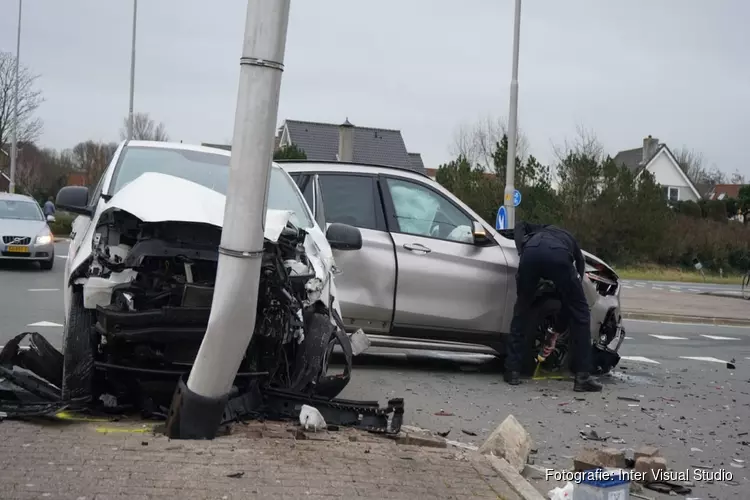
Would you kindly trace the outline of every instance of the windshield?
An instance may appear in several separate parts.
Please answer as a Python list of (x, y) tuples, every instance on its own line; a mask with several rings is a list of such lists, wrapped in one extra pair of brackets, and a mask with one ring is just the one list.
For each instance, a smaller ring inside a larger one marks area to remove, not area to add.
[[(110, 186), (110, 194), (114, 195), (127, 184), (147, 172), (152, 172), (176, 176), (201, 185), (225, 195), (227, 190), (230, 156), (219, 153), (211, 153), (177, 149), (136, 147), (127, 147), (123, 152), (123, 157), (115, 173)], [(267, 209), (288, 210), (294, 212), (291, 222), (300, 228), (309, 228), (314, 225), (307, 210), (305, 202), (293, 181), (280, 167), (274, 166), (271, 169), (267, 202)]]
[(0, 200), (0, 219), (9, 219), (32, 220), (36, 221), (43, 220), (43, 215), (37, 203), (29, 201), (17, 200)]

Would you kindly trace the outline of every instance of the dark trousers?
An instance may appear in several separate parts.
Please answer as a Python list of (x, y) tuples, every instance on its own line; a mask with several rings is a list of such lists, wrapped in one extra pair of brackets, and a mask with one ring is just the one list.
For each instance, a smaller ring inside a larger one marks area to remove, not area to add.
[[(530, 353), (526, 351), (527, 342), (525, 338), (528, 322), (533, 320), (530, 311), (540, 279), (545, 279), (553, 282), (562, 301), (561, 315), (570, 328), (572, 362), (571, 367), (574, 372), (592, 372), (590, 326), (590, 312), (581, 282), (577, 277), (577, 273), (566, 248), (553, 238), (547, 237), (536, 237), (528, 241), (522, 253), (516, 278), (517, 288), (517, 298), (514, 309), (514, 314), (511, 324), (511, 333), (506, 364), (507, 370), (522, 371), (522, 356), (536, 356), (535, 352)], [(527, 332), (531, 335), (536, 333)]]

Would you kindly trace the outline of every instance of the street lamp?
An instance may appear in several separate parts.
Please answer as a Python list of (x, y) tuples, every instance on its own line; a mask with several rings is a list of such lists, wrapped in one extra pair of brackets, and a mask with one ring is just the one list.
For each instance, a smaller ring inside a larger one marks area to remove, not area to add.
[(504, 195), (504, 204), (506, 212), (507, 224), (507, 228), (512, 229), (515, 225), (515, 210), (514, 195), (515, 189), (514, 185), (517, 133), (518, 88), (518, 76), (521, 0), (516, 0), (515, 5), (512, 74), (510, 89), (510, 104), (508, 126), (508, 151), (506, 169), (506, 185)]
[(133, 0), (133, 18), (132, 29), (131, 52), (130, 84), (129, 95), (129, 111), (128, 115), (127, 138), (128, 140), (132, 139), (133, 131), (133, 118), (134, 96), (134, 83), (135, 67), (136, 45), (137, 8), (137, 0)]
[(18, 15), (16, 56), (15, 60), (14, 107), (14, 113), (11, 141), (10, 168), (9, 192), (14, 194), (15, 190), (16, 159), (17, 155), (18, 126), (19, 124), (18, 110), (19, 88), (19, 68), (22, 12), (22, 0), (19, 0)]

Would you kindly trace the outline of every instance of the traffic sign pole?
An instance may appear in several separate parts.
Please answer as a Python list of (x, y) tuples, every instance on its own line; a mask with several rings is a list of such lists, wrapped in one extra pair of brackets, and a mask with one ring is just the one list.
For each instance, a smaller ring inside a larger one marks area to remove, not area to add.
[(512, 70), (512, 78), (510, 88), (510, 109), (508, 123), (508, 153), (506, 169), (506, 185), (504, 195), (504, 203), (507, 213), (507, 224), (510, 229), (515, 227), (514, 184), (517, 133), (518, 84), (518, 70), (520, 31), (520, 22), (521, 0), (516, 0), (515, 5), (514, 28), (513, 49)]

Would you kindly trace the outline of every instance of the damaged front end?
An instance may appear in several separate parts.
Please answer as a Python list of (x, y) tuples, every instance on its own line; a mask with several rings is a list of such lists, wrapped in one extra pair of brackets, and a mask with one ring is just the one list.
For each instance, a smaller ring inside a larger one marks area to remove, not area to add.
[[(165, 418), (179, 380), (186, 380), (207, 330), (218, 263), (221, 228), (208, 223), (167, 221), (145, 222), (123, 209), (111, 208), (102, 213), (94, 231), (91, 256), (71, 276), (73, 290), (59, 373), (40, 375), (63, 394), (52, 402), (59, 406), (72, 403), (109, 412), (138, 411), (145, 417)], [(386, 411), (370, 404), (334, 400), (350, 380), (353, 356), (351, 338), (346, 334), (332, 292), (331, 274), (315, 251), (315, 243), (309, 233), (290, 222), (291, 212), (268, 210), (256, 316), (252, 339), (238, 369), (224, 421), (253, 416), (292, 418), (302, 404), (314, 404), (320, 408), (344, 408), (341, 412), (375, 415), (368, 425), (383, 432), (399, 432), (404, 402), (395, 399)], [(329, 376), (328, 369), (336, 345), (344, 355), (344, 372)], [(3, 351), (0, 356), (6, 367), (18, 355)], [(350, 418), (329, 416), (330, 421), (349, 425)]]

